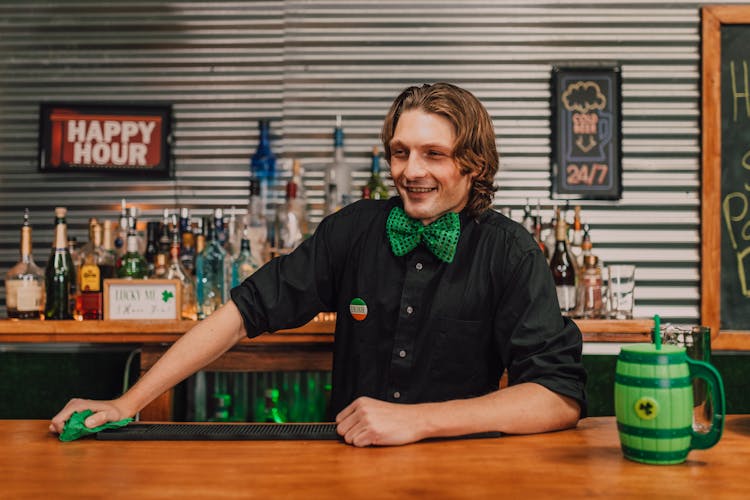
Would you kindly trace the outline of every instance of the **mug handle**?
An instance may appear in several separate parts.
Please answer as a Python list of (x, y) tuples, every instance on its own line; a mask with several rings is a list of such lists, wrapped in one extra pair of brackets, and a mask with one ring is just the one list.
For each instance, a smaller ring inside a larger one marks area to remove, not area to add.
[(706, 449), (715, 445), (721, 437), (723, 431), (726, 406), (724, 389), (721, 377), (718, 371), (710, 364), (700, 361), (694, 360), (688, 357), (686, 359), (690, 370), (691, 378), (697, 377), (703, 379), (707, 384), (714, 406), (712, 425), (707, 433), (701, 433), (691, 430), (691, 449)]

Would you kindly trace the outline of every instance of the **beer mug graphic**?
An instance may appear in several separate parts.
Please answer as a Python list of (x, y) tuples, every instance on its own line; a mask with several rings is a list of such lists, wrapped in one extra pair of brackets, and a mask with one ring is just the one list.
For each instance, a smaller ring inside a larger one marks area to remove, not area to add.
[[(614, 392), (616, 418), (622, 450), (626, 458), (639, 462), (651, 464), (677, 464), (685, 461), (690, 450), (710, 448), (718, 442), (723, 430), (725, 410), (725, 398), (723, 384), (719, 373), (711, 364), (689, 358), (684, 347), (672, 345), (634, 344), (623, 346), (617, 360)], [(703, 379), (714, 396), (714, 412), (710, 427), (704, 432), (699, 432), (693, 428), (693, 387), (692, 380), (697, 377)]]

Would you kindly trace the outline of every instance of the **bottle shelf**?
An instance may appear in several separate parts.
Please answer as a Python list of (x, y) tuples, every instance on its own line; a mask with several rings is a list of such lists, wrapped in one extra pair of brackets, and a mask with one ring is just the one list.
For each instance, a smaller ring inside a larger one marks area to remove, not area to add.
[[(63, 320), (58, 321), (42, 320), (0, 320), (0, 343), (54, 343), (56, 342), (157, 344), (174, 342), (197, 322), (186, 320), (93, 320), (85, 321)], [(584, 342), (638, 342), (649, 341), (654, 320), (648, 319), (618, 320), (574, 320), (582, 331)], [(282, 330), (273, 334), (264, 334), (254, 339), (245, 339), (241, 343), (280, 344), (299, 343), (332, 344), (335, 325), (335, 313), (322, 313), (308, 323), (297, 328)]]

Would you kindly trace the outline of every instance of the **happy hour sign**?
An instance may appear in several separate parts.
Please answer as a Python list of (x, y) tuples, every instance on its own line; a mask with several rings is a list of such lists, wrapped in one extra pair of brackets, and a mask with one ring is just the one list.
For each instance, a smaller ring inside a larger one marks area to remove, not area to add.
[(76, 104), (43, 104), (40, 113), (40, 167), (41, 171), (81, 170), (136, 171), (157, 173), (163, 175), (169, 175), (169, 142), (171, 109), (167, 106), (139, 106)]

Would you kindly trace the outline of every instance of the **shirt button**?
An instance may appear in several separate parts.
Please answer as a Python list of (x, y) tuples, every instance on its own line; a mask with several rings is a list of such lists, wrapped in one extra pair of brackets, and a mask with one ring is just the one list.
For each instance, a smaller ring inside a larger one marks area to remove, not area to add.
[(399, 399), (401, 395), (399, 391), (395, 391), (393, 394), (394, 399)]
[(423, 267), (422, 263), (417, 263), (415, 267), (416, 267), (416, 271), (417, 269), (418, 271), (423, 269)]
[(410, 316), (412, 314), (414, 310), (412, 306), (407, 306), (406, 311)]
[(398, 354), (400, 358), (405, 358), (407, 354), (405, 350), (400, 350)]

